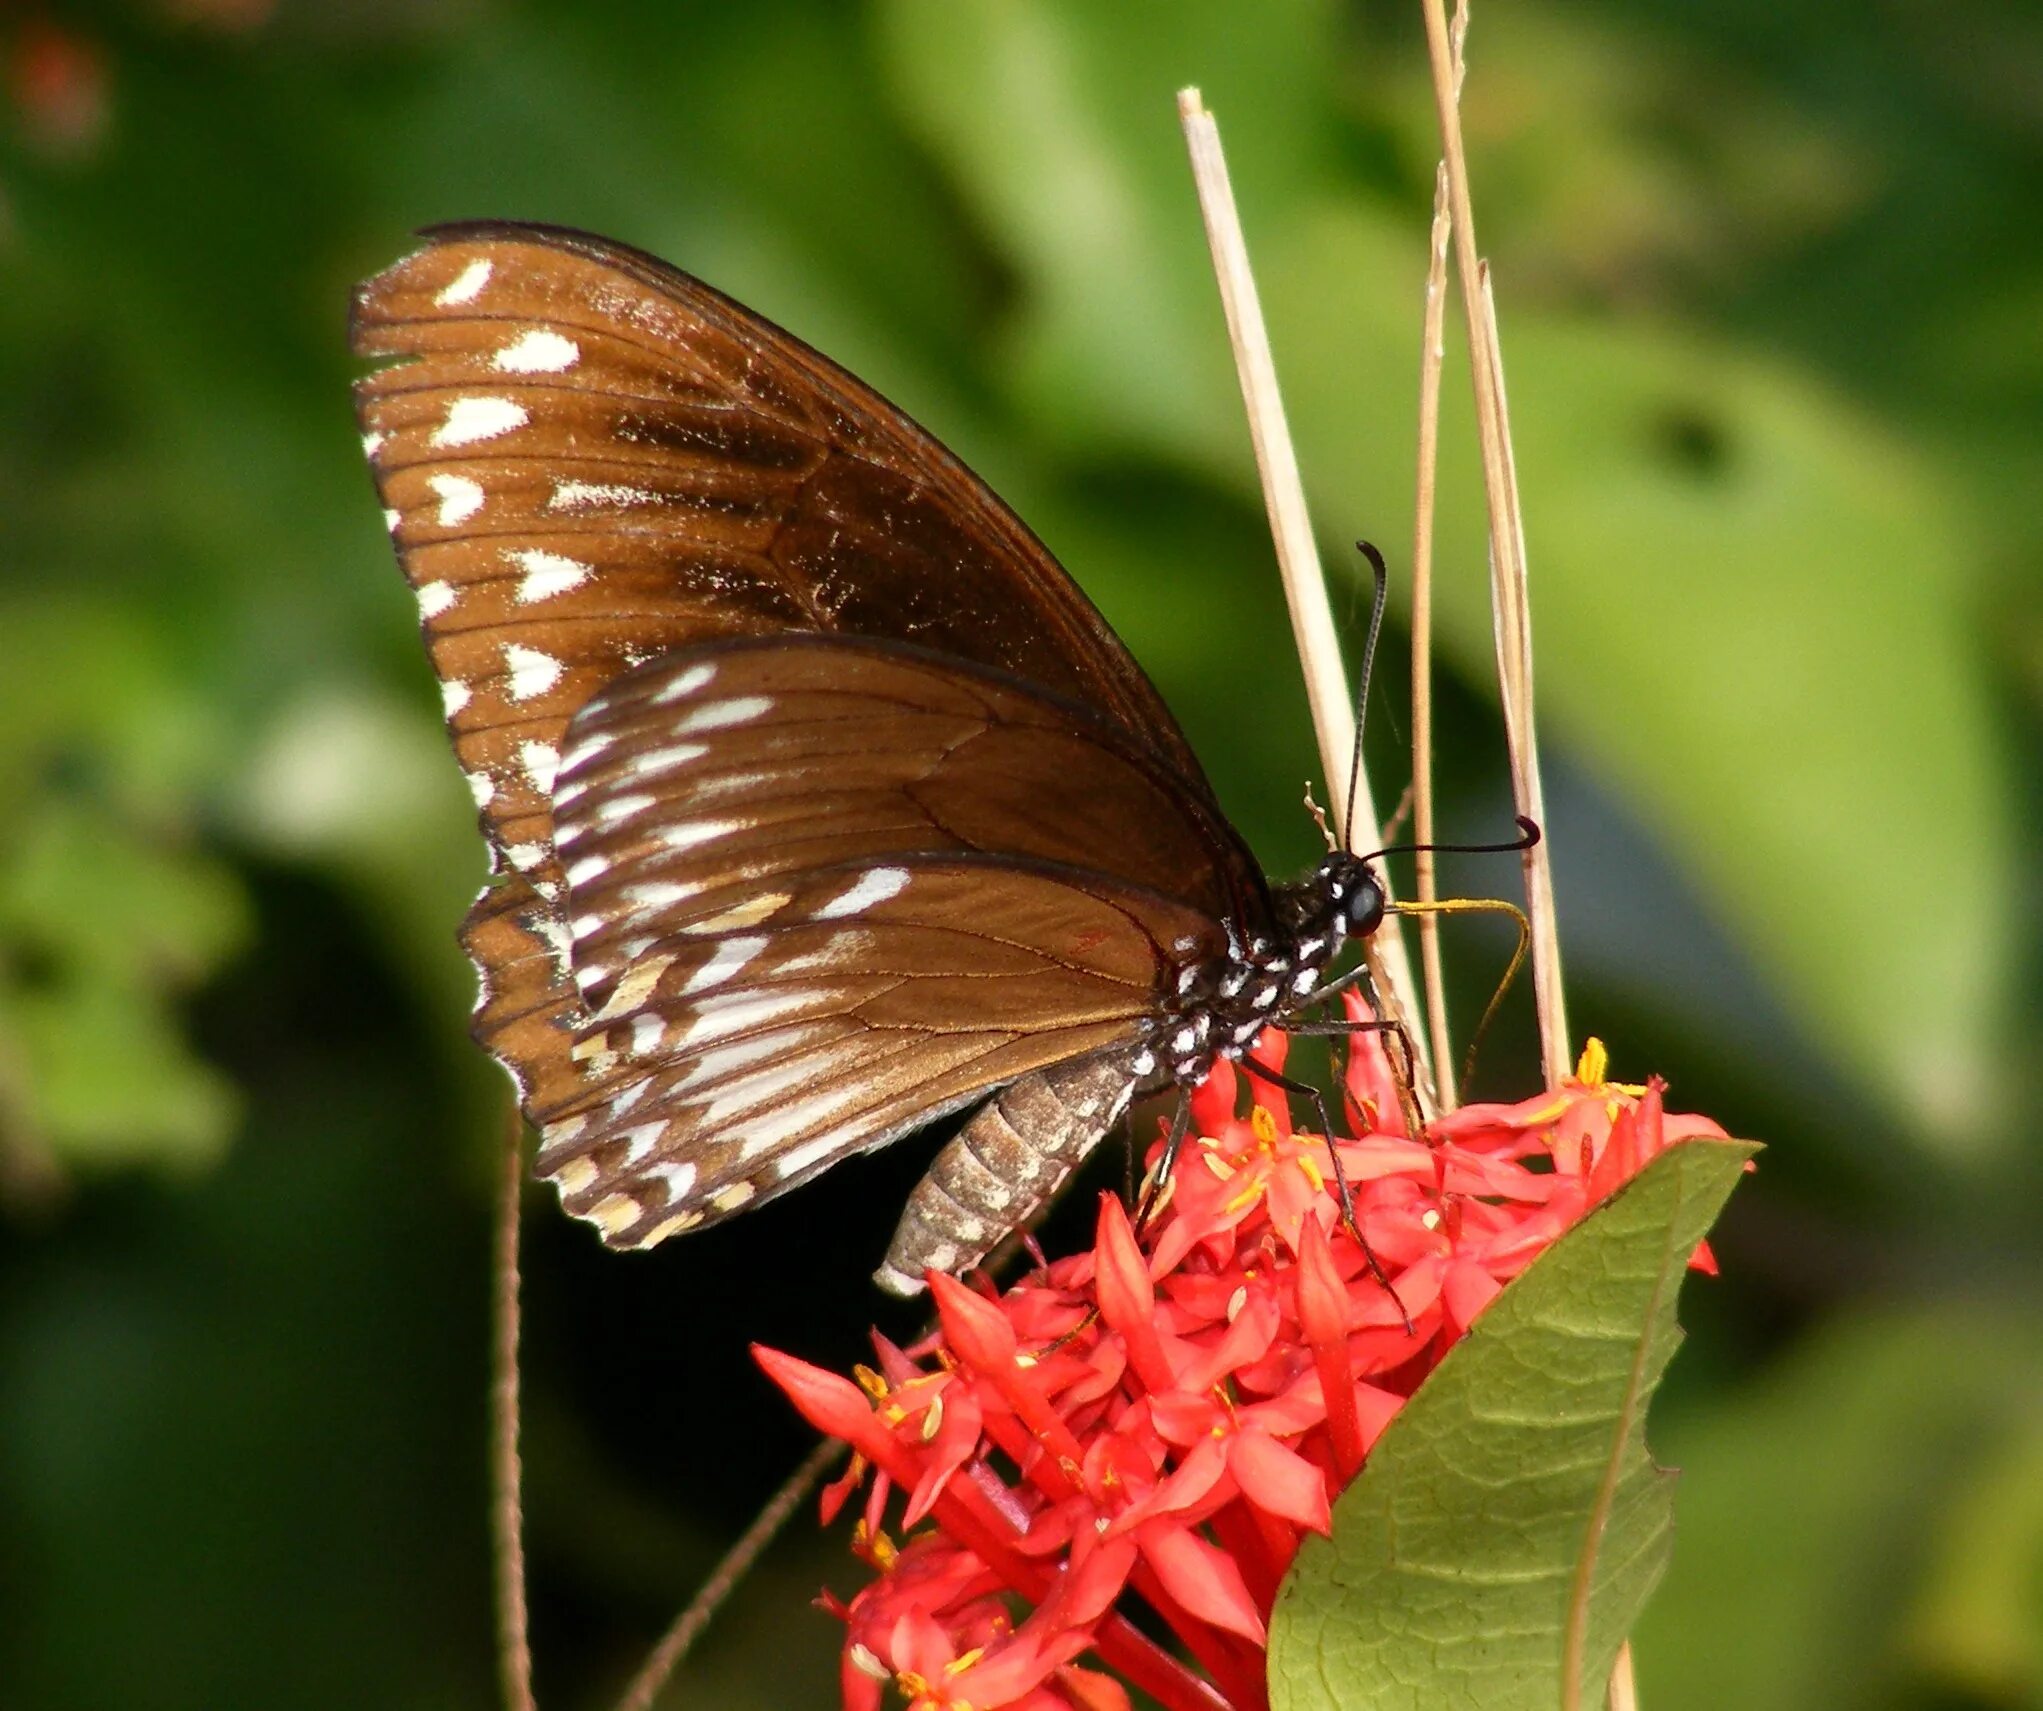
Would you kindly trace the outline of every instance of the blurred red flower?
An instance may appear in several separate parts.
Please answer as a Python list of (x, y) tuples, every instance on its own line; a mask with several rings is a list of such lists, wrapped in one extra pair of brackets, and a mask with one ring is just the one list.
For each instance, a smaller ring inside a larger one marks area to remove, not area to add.
[[(1585, 1212), (1676, 1140), (1725, 1133), (1706, 1118), (1666, 1114), (1658, 1082), (1630, 1088), (1606, 1080), (1603, 1047), (1592, 1041), (1572, 1079), (1522, 1104), (1465, 1106), (1409, 1139), (1387, 1061), (1369, 1034), (1357, 1037), (1344, 1085), (1348, 1134), (1332, 1140), (1368, 1252), (1341, 1214), (1328, 1138), (1294, 1132), (1283, 1093), (1223, 1063), (1193, 1095), (1191, 1135), (1150, 1222), (1138, 1234), (1117, 1198), (1102, 1196), (1094, 1247), (1036, 1270), (1002, 1294), (932, 1274), (937, 1333), (907, 1352), (876, 1336), (877, 1363), (848, 1380), (769, 1349), (754, 1354), (812, 1424), (853, 1448), (851, 1469), (824, 1494), (826, 1522), (871, 1477), (853, 1547), (878, 1576), (843, 1607), (845, 1711), (876, 1711), (891, 1681), (915, 1711), (1125, 1711), (1128, 1683), (1175, 1711), (1259, 1711), (1265, 1704), (1263, 1645), (1274, 1595), (1304, 1533), (1328, 1531), (1331, 1505), (1400, 1407), (1499, 1290)], [(1197, 1668), (1150, 1639), (1120, 1608), (1131, 1593), (1173, 1632)], [(1281, 1068), (1288, 1042), (1273, 1029), (1254, 1048), (1264, 1066)], [(884, 1521), (897, 1492), (907, 1544), (896, 1547)], [(1078, 1666), (1088, 1651), (1115, 1675)]]

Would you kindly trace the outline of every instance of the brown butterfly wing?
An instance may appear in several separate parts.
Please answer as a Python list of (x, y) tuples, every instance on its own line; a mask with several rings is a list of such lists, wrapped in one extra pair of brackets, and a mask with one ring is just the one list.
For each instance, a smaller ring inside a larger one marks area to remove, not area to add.
[(357, 382), (357, 412), (400, 560), (417, 595), (454, 742), (494, 847), (550, 890), (550, 774), (569, 718), (604, 685), (642, 659), (711, 637), (799, 631), (897, 637), (1016, 674), (1123, 726), (1210, 803), (1200, 767), (1156, 691), (1089, 601), (1027, 528), (942, 445), (867, 387), (793, 337), (685, 274), (623, 245), (556, 229), (493, 223), (449, 227), (358, 291), (351, 325), (358, 354), (399, 360)]
[(1036, 1068), (1136, 1041), (1178, 966), (1226, 954), (1226, 919), (1266, 927), (1268, 899), (1254, 862), (1225, 821), (1188, 811), (1166, 768), (1106, 722), (1008, 677), (897, 644), (794, 638), (700, 646), (629, 672), (575, 719), (554, 793), (568, 896), (555, 906), (518, 881), (484, 896), (466, 929), (471, 950), (493, 973), (478, 1032), (515, 1074), (544, 1137), (539, 1167), (615, 1246), (641, 1246), (779, 1193), (841, 1157), (881, 1144)]

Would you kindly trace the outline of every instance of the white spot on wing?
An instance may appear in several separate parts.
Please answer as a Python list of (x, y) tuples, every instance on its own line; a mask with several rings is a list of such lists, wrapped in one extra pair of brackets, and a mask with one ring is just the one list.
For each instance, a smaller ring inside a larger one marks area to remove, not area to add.
[(785, 1028), (708, 1049), (696, 1055), (673, 1085), (675, 1092), (700, 1083), (712, 1082), (752, 1064), (786, 1053), (795, 1052), (812, 1040), (818, 1030), (813, 1023)]
[(591, 483), (570, 479), (557, 480), (547, 504), (548, 510), (571, 511), (606, 506), (627, 507), (660, 503), (660, 496), (644, 489), (616, 484)]
[(557, 683), (562, 671), (561, 663), (549, 654), (514, 643), (505, 643), (502, 650), (505, 667), (509, 674), (508, 695), (513, 701), (524, 701), (545, 693)]
[[(619, 1138), (624, 1141), (627, 1150), (617, 1164), (622, 1168), (634, 1166), (649, 1155), (662, 1137), (667, 1127), (665, 1119), (638, 1125), (623, 1132)], [(645, 1084), (641, 1081), (638, 1086), (642, 1089)]]
[(670, 907), (696, 894), (702, 889), (702, 885), (656, 881), (629, 886), (624, 893), (626, 900), (636, 909), (654, 909)]
[(417, 602), (423, 618), (430, 619), (443, 613), (454, 605), (458, 597), (458, 590), (449, 582), (435, 580), (419, 585), (415, 591)]
[(607, 1237), (616, 1237), (641, 1218), (642, 1209), (638, 1201), (627, 1195), (616, 1193), (607, 1197), (581, 1215), (598, 1225)]
[(650, 995), (674, 958), (668, 954), (637, 962), (628, 970), (594, 1019), (600, 1021), (612, 1020), (637, 1009)]
[(631, 1041), (628, 1051), (635, 1056), (646, 1056), (657, 1048), (665, 1029), (664, 1019), (655, 1012), (643, 1012), (633, 1019)]
[(521, 743), (520, 756), (527, 775), (535, 791), (543, 796), (550, 794), (560, 757), (552, 745), (534, 741)]
[(487, 258), (477, 258), (469, 263), (458, 276), (435, 297), (435, 305), (443, 308), (464, 305), (476, 299), (488, 283), (493, 271), (493, 263)]
[(652, 698), (652, 705), (662, 705), (692, 694), (713, 680), (717, 668), (714, 663), (697, 663), (686, 668), (682, 673), (660, 689)]
[(458, 680), (449, 679), (442, 682), (441, 691), (444, 711), (449, 718), (457, 715), (469, 702), (472, 692), (469, 685)]
[(909, 885), (911, 876), (906, 869), (881, 867), (870, 870), (845, 892), (815, 910), (814, 915), (817, 919), (839, 918), (863, 913), (867, 908), (897, 896)]
[[(538, 842), (520, 842), (505, 846), (504, 853), (515, 868), (522, 872), (529, 871), (544, 864), (547, 854), (546, 845)], [(549, 919), (541, 930), (557, 929), (557, 923)]]
[[(594, 1183), (598, 1175), (597, 1168), (591, 1159), (584, 1155), (568, 1160), (553, 1175), (557, 1191), (563, 1200), (581, 1193)], [(550, 1125), (547, 1133), (550, 1139), (553, 1131)]]
[(593, 572), (590, 566), (573, 558), (541, 549), (527, 548), (512, 551), (509, 556), (525, 573), (515, 593), (516, 602), (524, 604), (550, 598), (569, 591), (588, 579)]
[(748, 696), (702, 705), (686, 715), (672, 728), (677, 734), (726, 727), (750, 720), (769, 710), (773, 704), (771, 697)]
[(612, 824), (631, 818), (655, 804), (655, 797), (643, 794), (628, 794), (612, 798), (599, 804), (594, 811), (595, 820), (604, 824)]
[(578, 768), (613, 745), (617, 739), (613, 733), (601, 732), (584, 737), (566, 751), (563, 758), (565, 767), (571, 771)]
[(402, 524), (402, 512), (393, 508), (384, 508), (383, 515), (387, 531), (394, 535)]
[(441, 527), (454, 527), (472, 518), (484, 505), (484, 493), (479, 483), (467, 477), (444, 473), (433, 473), (426, 482), (440, 501), (437, 520)]
[(730, 1038), (791, 1017), (812, 1006), (817, 994), (808, 990), (790, 992), (742, 991), (735, 993), (709, 993), (697, 1002), (696, 1012), (678, 1043), (683, 1047)]
[(576, 341), (550, 329), (537, 328), (526, 331), (518, 338), (498, 351), (491, 362), (498, 371), (513, 373), (561, 373), (573, 367), (580, 357), (580, 348)]
[(428, 442), (435, 447), (452, 447), (476, 443), (498, 437), (526, 424), (530, 414), (523, 406), (510, 399), (491, 396), (458, 397), (450, 403), (444, 420)]
[(365, 457), (373, 459), (384, 443), (386, 436), (379, 431), (371, 431), (363, 434), (361, 442)]
[(712, 840), (742, 828), (743, 823), (735, 821), (690, 821), (675, 824), (662, 829), (658, 835), (661, 843), (669, 849), (686, 849)]
[(630, 776), (637, 778), (655, 776), (674, 769), (700, 757), (709, 751), (706, 745), (694, 743), (677, 743), (661, 748), (647, 750), (628, 759), (625, 769)]
[(477, 808), (486, 807), (495, 794), (495, 785), (493, 780), (485, 771), (467, 771), (465, 775)]
[(740, 1113), (761, 1107), (814, 1077), (817, 1067), (812, 1058), (797, 1055), (791, 1061), (769, 1066), (741, 1078), (729, 1089), (710, 1098), (701, 1105), (699, 1121), (705, 1128), (721, 1126)]
[(569, 868), (566, 876), (571, 887), (583, 885), (608, 870), (611, 864), (607, 857), (591, 856), (582, 859)]
[[(686, 1161), (666, 1161), (645, 1170), (645, 1180), (658, 1180), (664, 1183), (667, 1191), (667, 1205), (672, 1206), (682, 1203), (693, 1188), (698, 1174), (696, 1165)], [(716, 1203), (721, 1207), (728, 1189), (715, 1196)]]
[(727, 939), (718, 945), (710, 959), (691, 975), (681, 989), (683, 995), (704, 991), (722, 984), (749, 964), (769, 942), (762, 934)]
[(755, 925), (770, 917), (790, 901), (790, 893), (773, 892), (756, 895), (713, 916), (688, 923), (681, 930), (692, 935), (712, 934)]

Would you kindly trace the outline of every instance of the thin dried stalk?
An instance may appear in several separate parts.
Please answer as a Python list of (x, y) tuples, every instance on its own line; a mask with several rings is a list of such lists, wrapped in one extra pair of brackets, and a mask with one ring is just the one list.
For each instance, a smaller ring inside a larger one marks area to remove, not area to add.
[[(1411, 605), (1412, 711), (1412, 795), (1415, 838), (1420, 847), (1415, 857), (1416, 894), (1423, 905), (1438, 901), (1436, 856), (1429, 847), (1436, 839), (1433, 763), (1432, 640), (1433, 541), (1437, 481), (1439, 405), (1444, 354), (1445, 277), (1451, 220), (1445, 164), (1438, 168), (1423, 314)], [(1439, 1110), (1453, 1110), (1456, 1100), (1453, 1050), (1448, 1026), (1438, 913), (1420, 913), (1417, 923), (1425, 994), (1425, 1010), (1434, 1062), (1442, 1068), (1438, 1090)]]
[(490, 1414), (492, 1509), (499, 1672), (508, 1711), (535, 1711), (527, 1602), (527, 1576), (522, 1533), (522, 1468), (520, 1450), (520, 1203), (525, 1172), (522, 1117), (514, 1102), (509, 1113), (494, 1218), (492, 1268), (492, 1373)]
[[(1178, 104), (1237, 367), (1335, 824), (1376, 830), (1378, 823), (1365, 772), (1356, 768), (1354, 802), (1348, 801), (1348, 782), (1355, 749), (1355, 714), (1271, 354), (1216, 126), (1195, 87), (1179, 92)], [(1412, 968), (1397, 921), (1391, 919), (1368, 942), (1380, 989), (1397, 1018), (1408, 1021), (1418, 1014)], [(1433, 1071), (1425, 1038), (1415, 1035), (1415, 1048), (1429, 1080)]]
[[(1493, 305), (1477, 251), (1458, 102), (1460, 57), (1450, 34), (1442, 0), (1421, 0), (1449, 189), (1455, 254), (1469, 332), (1471, 366), (1489, 522), (1492, 592), (1501, 692), (1514, 798), (1519, 812), (1545, 825), (1534, 725), (1526, 560)], [(1558, 1084), (1571, 1065), (1551, 878), (1550, 838), (1523, 856), (1543, 1065), (1548, 1084)]]
[(805, 1499), (844, 1454), (844, 1445), (827, 1439), (812, 1450), (716, 1566), (707, 1581), (654, 1648), (618, 1702), (616, 1711), (648, 1711), (701, 1632)]
[[(1527, 558), (1495, 301), (1487, 265), (1479, 260), (1459, 106), (1468, 16), (1467, 0), (1459, 0), (1451, 33), (1440, 0), (1421, 0), (1465, 310), (1489, 523), (1494, 633), (1514, 796), (1518, 812), (1546, 827), (1534, 714)], [(1550, 837), (1522, 857), (1545, 1079), (1555, 1086), (1566, 1076), (1571, 1062), (1553, 890)], [(1610, 1711), (1637, 1711), (1637, 1696), (1629, 1642), (1621, 1648), (1606, 1692)]]
[(1638, 1700), (1631, 1649), (1628, 1641), (1620, 1650), (1614, 1666), (1608, 1693), (1608, 1711), (1638, 1711)]

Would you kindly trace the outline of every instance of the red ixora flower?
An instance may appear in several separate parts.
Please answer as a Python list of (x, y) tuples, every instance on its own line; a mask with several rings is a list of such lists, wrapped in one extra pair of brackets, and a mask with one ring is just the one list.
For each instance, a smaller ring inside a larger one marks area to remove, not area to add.
[[(1095, 1247), (1035, 1270), (1004, 1293), (932, 1274), (938, 1331), (907, 1351), (875, 1335), (876, 1363), (848, 1379), (761, 1347), (755, 1358), (815, 1427), (852, 1447), (850, 1470), (823, 1494), (826, 1523), (870, 1476), (853, 1549), (877, 1574), (847, 1605), (827, 1600), (847, 1625), (841, 1676), (845, 1711), (878, 1711), (892, 1683), (915, 1711), (1127, 1711), (1131, 1685), (1173, 1711), (1263, 1711), (1265, 1627), (1279, 1583), (1305, 1532), (1327, 1532), (1331, 1505), (1400, 1407), (1497, 1292), (1585, 1212), (1677, 1140), (1725, 1133), (1708, 1119), (1664, 1112), (1659, 1082), (1628, 1087), (1606, 1080), (1604, 1048), (1592, 1040), (1571, 1080), (1522, 1104), (1465, 1106), (1409, 1139), (1386, 1059), (1360, 1035), (1345, 1078), (1347, 1135), (1333, 1138), (1369, 1253), (1340, 1214), (1327, 1137), (1294, 1132), (1283, 1093), (1222, 1063), (1192, 1098), (1192, 1129), (1157, 1213), (1139, 1235), (1116, 1197), (1101, 1197)], [(1169, 1626), (1190, 1664), (1124, 1613), (1132, 1598)], [(1254, 1048), (1259, 1062), (1280, 1069), (1288, 1042), (1273, 1029)]]

